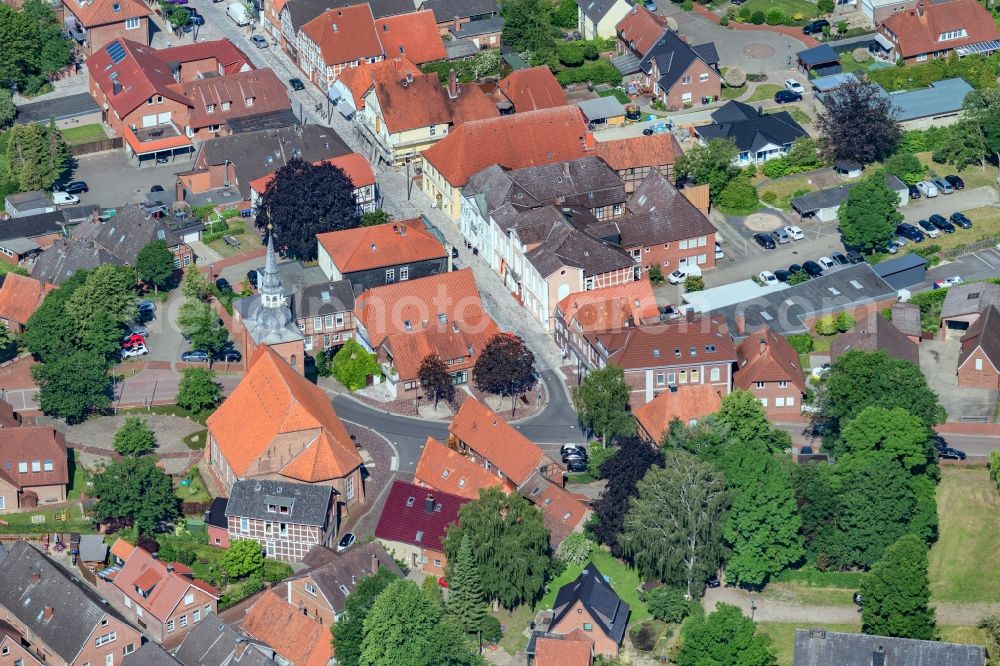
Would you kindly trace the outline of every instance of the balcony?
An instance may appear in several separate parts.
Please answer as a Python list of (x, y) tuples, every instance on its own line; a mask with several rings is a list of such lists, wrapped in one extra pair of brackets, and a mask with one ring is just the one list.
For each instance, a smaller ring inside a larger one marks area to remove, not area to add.
[(123, 133), (125, 141), (133, 154), (140, 157), (147, 155), (161, 153), (172, 153), (176, 150), (193, 148), (191, 140), (183, 134), (173, 122), (168, 122), (157, 126), (138, 128), (126, 128)]

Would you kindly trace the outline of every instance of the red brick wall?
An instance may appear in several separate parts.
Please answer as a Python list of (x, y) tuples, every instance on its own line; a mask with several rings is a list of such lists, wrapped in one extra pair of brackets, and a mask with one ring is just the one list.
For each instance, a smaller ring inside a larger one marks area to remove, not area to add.
[[(715, 233), (706, 235), (704, 245), (697, 245), (697, 239), (691, 239), (686, 242), (690, 246), (681, 250), (681, 242), (676, 241), (664, 244), (659, 244), (646, 247), (636, 247), (624, 248), (630, 252), (641, 250), (641, 258), (640, 262), (644, 268), (644, 278), (648, 275), (649, 267), (656, 265), (660, 266), (664, 276), (679, 267), (681, 258), (687, 259), (689, 263), (703, 256), (706, 261), (697, 264), (704, 270), (715, 268)], [(691, 243), (696, 243), (692, 248)]]
[(115, 39), (121, 37), (148, 46), (150, 42), (148, 21), (145, 17), (140, 19), (140, 27), (136, 29), (126, 30), (124, 22), (99, 26), (88, 30), (87, 39), (89, 47), (86, 51), (87, 55), (97, 51)]
[[(695, 60), (673, 86), (667, 91), (660, 90), (659, 97), (667, 106), (679, 109), (688, 104), (695, 106), (701, 105), (701, 99), (705, 96), (711, 96), (716, 100), (721, 94), (721, 83), (719, 75), (701, 60)], [(684, 102), (683, 98), (686, 93), (690, 93), (691, 97), (690, 102)], [(687, 84), (683, 83), (684, 77), (690, 77), (691, 82)], [(707, 75), (707, 81), (700, 81), (703, 74)], [(649, 81), (647, 76), (647, 83), (651, 85), (654, 81)]]
[[(990, 389), (996, 390), (1000, 389), (1000, 375), (980, 348), (977, 348), (958, 369), (958, 385), (962, 387)], [(981, 370), (976, 369), (977, 360), (981, 362)]]
[[(754, 394), (759, 400), (766, 399), (765, 411), (769, 419), (776, 421), (789, 418), (797, 418), (801, 411), (802, 395), (797, 387), (789, 381), (784, 389), (776, 382), (764, 382), (764, 388), (758, 388), (755, 382), (745, 389)], [(779, 398), (784, 399), (785, 406), (776, 406)], [(789, 399), (792, 403), (788, 404)]]
[[(306, 615), (324, 625), (331, 626), (335, 621), (335, 616), (333, 610), (317, 587), (314, 580), (310, 577), (305, 577), (288, 581), (286, 587), (286, 601), (296, 606)], [(316, 594), (312, 594), (305, 589), (306, 584), (310, 585), (316, 590)]]
[[(130, 644), (136, 650), (142, 645), (142, 637), (137, 630), (124, 623), (106, 615), (107, 626), (97, 626), (87, 641), (86, 646), (74, 662), (72, 666), (79, 666), (88, 663), (92, 666), (105, 666), (107, 655), (112, 655), (112, 666), (120, 666), (124, 657), (124, 651)], [(117, 635), (115, 640), (100, 647), (96, 646), (97, 638), (113, 631)]]
[[(619, 646), (602, 632), (597, 624), (581, 602), (577, 602), (570, 610), (559, 624), (549, 628), (552, 633), (563, 635), (579, 629), (594, 641), (594, 654), (602, 654), (612, 658), (617, 656)], [(586, 630), (585, 625), (592, 628)]]
[(208, 526), (209, 544), (223, 548), (228, 548), (230, 542), (228, 530), (214, 526)]
[[(731, 379), (731, 365), (727, 363), (702, 363), (704, 364), (670, 366), (666, 365), (652, 369), (652, 385), (653, 397), (664, 390), (668, 390), (670, 373), (674, 373), (677, 385), (682, 386), (694, 384), (711, 384), (724, 393), (728, 392)], [(626, 370), (624, 380), (632, 389), (629, 396), (629, 405), (631, 409), (647, 403), (647, 369), (639, 370)], [(714, 367), (719, 369), (719, 381), (711, 381), (711, 371)], [(664, 384), (657, 384), (657, 374), (664, 374)], [(693, 382), (691, 374), (695, 370), (698, 374), (697, 380)], [(686, 372), (685, 381), (681, 381), (681, 372)]]

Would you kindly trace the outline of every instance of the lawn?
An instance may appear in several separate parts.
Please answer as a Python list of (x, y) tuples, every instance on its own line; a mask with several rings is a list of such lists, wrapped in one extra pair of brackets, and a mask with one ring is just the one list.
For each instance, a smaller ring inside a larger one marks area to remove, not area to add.
[(834, 336), (822, 336), (817, 334), (813, 336), (813, 353), (825, 354), (830, 352), (832, 341)]
[(811, 117), (807, 114), (797, 105), (785, 105), (778, 107), (765, 110), (766, 114), (777, 113), (783, 111), (787, 111), (796, 122), (803, 125), (811, 124), (813, 121)]
[(773, 8), (780, 8), (785, 15), (787, 24), (787, 19), (796, 20), (799, 15), (804, 19), (811, 19), (818, 15), (817, 4), (804, 0), (748, 0), (740, 9), (742, 15), (746, 14), (745, 9), (752, 13), (760, 11), (766, 15), (769, 10)]
[(529, 638), (522, 633), (528, 626), (534, 617), (535, 611), (527, 603), (509, 611), (502, 609), (490, 613), (499, 620), (503, 628), (503, 634), (499, 644), (508, 654), (513, 655), (525, 649)]
[(610, 90), (598, 91), (598, 95), (601, 97), (613, 97), (622, 104), (625, 105), (632, 103), (632, 100), (622, 91), (616, 88)]
[(70, 469), (72, 475), (70, 483), (67, 489), (67, 498), (73, 500), (78, 500), (82, 492), (85, 488), (89, 476), (86, 470), (79, 463), (80, 456), (79, 452), (74, 451)]
[[(769, 181), (762, 185), (758, 186), (758, 194), (761, 199), (771, 205), (784, 210), (790, 210), (790, 201), (798, 192), (811, 191), (815, 189), (806, 176), (792, 176), (773, 181)], [(776, 198), (771, 201), (765, 200), (765, 193), (773, 192)]]
[(721, 97), (726, 100), (731, 100), (736, 99), (743, 95), (747, 90), (747, 85), (745, 84), (737, 88), (732, 88), (724, 85), (721, 89)]
[[(783, 89), (783, 86), (777, 84), (763, 83), (764, 84), (759, 84), (749, 98), (743, 101), (749, 104), (751, 103), (769, 100), (773, 99), (776, 92)], [(756, 0), (750, 0), (750, 2), (754, 2)]]
[(256, 232), (253, 227), (251, 222), (246, 225), (246, 230), (242, 233), (232, 234), (240, 243), (240, 247), (235, 248), (225, 243), (221, 238), (212, 241), (207, 244), (224, 258), (232, 256), (261, 246), (260, 236)]
[(996, 487), (985, 468), (943, 467), (937, 495), (939, 522), (939, 538), (931, 549), (929, 559), (929, 575), (932, 601), (957, 603), (994, 602), (1000, 598), (1000, 577), (988, 574), (988, 562), (994, 561), (1000, 551), (1000, 504)]
[[(997, 182), (997, 169), (988, 166), (985, 170), (975, 165), (956, 172), (963, 179), (967, 188), (986, 186), (996, 187)], [(927, 168), (929, 177), (941, 177), (956, 173), (953, 167), (933, 162), (930, 151), (915, 154)]]
[[(649, 617), (649, 613), (644, 603), (639, 599), (638, 588), (644, 582), (636, 571), (615, 558), (608, 552), (604, 550), (595, 550), (592, 554), (590, 560), (609, 581), (623, 601), (627, 602), (631, 608), (630, 623), (639, 622)], [(543, 609), (552, 608), (559, 589), (576, 578), (586, 565), (582, 564), (568, 567), (559, 577), (549, 583), (548, 590), (539, 603), (537, 607)]]
[(760, 596), (762, 600), (771, 600), (789, 603), (797, 603), (805, 605), (852, 605), (856, 589), (848, 589), (836, 587), (817, 587), (795, 582), (771, 583), (762, 591)]
[(102, 125), (98, 123), (66, 128), (61, 131), (63, 138), (67, 145), (72, 146), (107, 139), (108, 137)]
[[(41, 534), (54, 531), (62, 532), (71, 531), (90, 533), (94, 532), (91, 521), (82, 515), (82, 509), (77, 503), (70, 507), (62, 509), (44, 509), (28, 512), (4, 514), (0, 519), (4, 524), (0, 524), (0, 533), (13, 534)], [(32, 518), (36, 516), (44, 516), (44, 520), (38, 523), (32, 522)], [(68, 515), (68, 520), (57, 520), (57, 514), (61, 517)]]
[[(815, 623), (770, 623), (762, 622), (757, 625), (759, 631), (772, 639), (772, 648), (776, 655), (778, 666), (792, 666), (793, 658), (795, 635), (797, 629), (807, 629), (814, 628)], [(829, 631), (846, 632), (860, 632), (860, 623), (855, 625), (845, 625), (829, 624), (821, 625)]]
[[(199, 471), (199, 467), (195, 466), (189, 472), (184, 479), (178, 481), (175, 487), (175, 494), (182, 502), (207, 504), (211, 502), (213, 498), (209, 493)], [(181, 481), (189, 481), (188, 485), (182, 485)], [(200, 511), (197, 515), (201, 515)]]

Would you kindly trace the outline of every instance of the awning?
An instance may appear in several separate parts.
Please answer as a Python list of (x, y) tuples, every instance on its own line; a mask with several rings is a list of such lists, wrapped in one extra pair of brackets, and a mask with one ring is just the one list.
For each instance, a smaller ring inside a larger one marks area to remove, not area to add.
[(993, 40), (991, 41), (981, 42), (961, 47), (955, 49), (959, 56), (963, 56), (989, 53), (1000, 50), (1000, 41)]
[(152, 140), (143, 142), (139, 140), (132, 128), (126, 127), (124, 131), (124, 138), (132, 150), (136, 155), (145, 155), (170, 151), (176, 149), (192, 147), (192, 141), (182, 134)]
[(330, 101), (335, 102), (341, 99), (342, 95), (336, 86), (331, 86), (327, 91), (327, 96)]
[(627, 53), (620, 56), (615, 57), (611, 59), (611, 64), (624, 75), (634, 74), (640, 72), (640, 59), (631, 53)]

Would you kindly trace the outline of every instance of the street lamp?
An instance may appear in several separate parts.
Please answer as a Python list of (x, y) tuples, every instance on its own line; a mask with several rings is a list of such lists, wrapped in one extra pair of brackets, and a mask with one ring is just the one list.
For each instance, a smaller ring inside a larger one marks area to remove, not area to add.
[(751, 595), (750, 599), (751, 605), (751, 620), (754, 621), (755, 619), (755, 613), (757, 609), (757, 599), (755, 595)]

